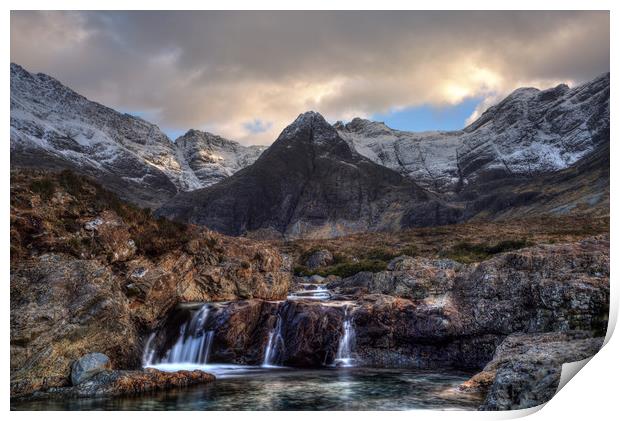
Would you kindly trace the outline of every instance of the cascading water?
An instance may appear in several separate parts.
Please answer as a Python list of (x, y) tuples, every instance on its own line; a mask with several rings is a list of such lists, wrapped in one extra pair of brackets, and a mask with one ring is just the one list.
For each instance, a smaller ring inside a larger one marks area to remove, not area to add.
[(355, 338), (355, 332), (352, 324), (351, 317), (348, 306), (344, 309), (343, 328), (343, 334), (339, 342), (338, 349), (334, 363), (334, 365), (344, 367), (352, 367), (354, 364), (354, 360), (352, 356), (352, 349)]
[(300, 289), (290, 293), (287, 297), (288, 300), (308, 299), (315, 300), (329, 300), (332, 296), (330, 292), (325, 285), (319, 284), (303, 283), (299, 285)]
[(150, 337), (144, 352), (143, 361), (144, 366), (165, 363), (175, 364), (182, 363), (205, 364), (208, 362), (214, 335), (214, 331), (205, 331), (204, 327), (209, 315), (209, 306), (205, 304), (199, 310), (191, 319), (188, 323), (183, 324), (180, 329), (180, 333), (176, 342), (161, 360), (154, 361), (155, 350), (151, 346), (154, 336)]
[(146, 367), (152, 365), (154, 356), (155, 354), (155, 349), (151, 347), (153, 339), (155, 338), (157, 332), (153, 332), (149, 337), (147, 341), (143, 355), (142, 362), (143, 367)]
[(277, 314), (277, 319), (275, 328), (270, 331), (268, 340), (266, 348), (264, 353), (264, 357), (262, 367), (273, 367), (277, 366), (279, 351), (284, 348), (284, 340), (282, 334), (282, 319), (280, 315), (281, 314)]

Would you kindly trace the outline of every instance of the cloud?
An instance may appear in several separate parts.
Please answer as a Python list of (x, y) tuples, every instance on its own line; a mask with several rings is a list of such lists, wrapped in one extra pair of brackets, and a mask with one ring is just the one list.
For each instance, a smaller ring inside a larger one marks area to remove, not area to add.
[(46, 72), (91, 99), (119, 109), (139, 111), (166, 130), (206, 129), (247, 144), (272, 142), (281, 130), (300, 113), (313, 108), (332, 121), (370, 115), (421, 105), (450, 106), (472, 97), (483, 97), (485, 107), (519, 86), (549, 87), (561, 82), (579, 83), (609, 70), (609, 12), (510, 11), (486, 12), (381, 11), (243, 12), (211, 11), (193, 12), (44, 12), (11, 12), (11, 59), (30, 70)]

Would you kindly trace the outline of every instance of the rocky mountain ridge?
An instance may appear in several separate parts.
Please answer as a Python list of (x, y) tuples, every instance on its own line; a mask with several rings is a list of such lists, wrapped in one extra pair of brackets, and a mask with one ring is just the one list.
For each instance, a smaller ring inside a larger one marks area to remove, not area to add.
[(592, 152), (609, 137), (609, 97), (610, 77), (607, 73), (572, 89), (563, 84), (543, 91), (533, 88), (523, 88), (517, 89), (496, 105), (490, 107), (478, 119), (462, 130), (452, 131), (409, 132), (391, 129), (383, 123), (356, 118), (346, 124), (339, 122), (334, 126), (342, 137), (361, 154), (376, 162), (410, 177), (423, 187), (435, 192), (450, 193), (458, 192), (463, 186), (481, 179), (520, 175), (532, 176), (553, 172), (567, 168)]
[[(142, 206), (159, 209), (159, 214), (206, 225), (226, 233), (237, 235), (259, 232), (263, 235), (330, 237), (365, 231), (393, 230), (407, 227), (461, 222), (471, 219), (491, 219), (579, 213), (609, 214), (609, 73), (571, 89), (564, 85), (543, 91), (532, 88), (518, 89), (462, 131), (411, 133), (393, 130), (382, 123), (358, 119), (331, 127), (303, 129), (299, 119), (285, 129), (272, 147), (246, 147), (209, 133), (191, 130), (172, 143), (155, 125), (90, 101), (44, 74), (33, 75), (13, 63), (11, 67), (11, 159), (13, 167), (69, 168), (92, 177), (122, 197)], [(321, 114), (309, 112), (301, 115), (325, 122)], [(311, 143), (293, 142), (305, 137), (313, 139)], [(254, 164), (260, 155), (264, 158), (258, 166)]]
[(158, 210), (158, 214), (173, 219), (207, 226), (230, 235), (240, 235), (259, 231), (292, 238), (307, 237), (333, 237), (361, 231), (394, 230), (409, 226), (438, 225), (457, 222), (460, 210), (447, 204), (438, 197), (420, 188), (412, 181), (394, 171), (375, 163), (359, 154), (347, 144), (321, 115), (315, 112), (307, 112), (300, 115), (254, 163), (214, 186), (177, 195)]
[(39, 168), (68, 168), (91, 176), (125, 198), (144, 206), (156, 207), (164, 200), (179, 192), (200, 188), (215, 183), (254, 161), (264, 148), (260, 146), (246, 147), (235, 142), (205, 132), (190, 130), (174, 143), (157, 126), (135, 116), (121, 113), (85, 98), (51, 77), (41, 73), (33, 74), (12, 62), (11, 69), (11, 158), (12, 166), (27, 166)]

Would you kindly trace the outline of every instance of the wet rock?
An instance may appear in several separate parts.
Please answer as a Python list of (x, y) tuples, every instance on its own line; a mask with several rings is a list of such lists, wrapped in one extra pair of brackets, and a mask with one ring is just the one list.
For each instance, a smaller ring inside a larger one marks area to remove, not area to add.
[(100, 372), (88, 380), (72, 387), (51, 388), (43, 392), (39, 392), (30, 397), (36, 399), (79, 398), (94, 397), (108, 397), (125, 395), (169, 389), (213, 382), (216, 376), (199, 370), (189, 371), (165, 372), (150, 368), (149, 369), (132, 371), (120, 370)]
[(344, 308), (333, 306), (325, 306), (318, 302), (294, 301), (286, 304), (281, 313), (283, 324), (282, 336), (284, 344), (281, 355), (277, 359), (279, 364), (296, 367), (318, 367), (331, 365), (337, 352), (339, 340), (343, 333), (342, 329), (344, 314)]
[(102, 371), (109, 370), (111, 367), (110, 359), (104, 354), (100, 353), (91, 353), (82, 357), (74, 362), (71, 367), (71, 381), (74, 386), (83, 383)]
[(555, 395), (560, 379), (562, 364), (569, 362), (579, 361), (592, 356), (600, 349), (603, 343), (603, 337), (593, 338), (590, 333), (581, 331), (570, 331), (539, 334), (528, 334), (516, 333), (506, 338), (497, 349), (492, 359), (483, 370), (461, 386), (462, 390), (482, 392), (486, 393), (486, 398), (480, 410), (508, 410), (529, 408), (545, 403)]
[(276, 314), (280, 303), (272, 303), (259, 300), (245, 300), (231, 303), (220, 310), (216, 312), (206, 330), (214, 330), (213, 348), (211, 361), (242, 364), (260, 364), (263, 359), (263, 355), (270, 329), (275, 325)]
[(314, 252), (305, 260), (305, 265), (308, 269), (313, 270), (326, 266), (330, 265), (333, 261), (333, 256), (330, 251), (325, 249), (321, 249)]

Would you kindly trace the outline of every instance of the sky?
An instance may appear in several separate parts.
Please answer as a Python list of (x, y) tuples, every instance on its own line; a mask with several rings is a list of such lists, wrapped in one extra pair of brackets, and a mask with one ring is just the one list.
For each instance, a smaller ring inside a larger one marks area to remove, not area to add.
[(563, 83), (573, 86), (609, 71), (609, 13), (605, 11), (289, 11), (193, 11), (189, 12), (151, 11), (11, 11), (11, 60), (30, 71), (47, 73), (88, 98), (155, 123), (173, 139), (192, 128), (209, 131), (246, 144), (271, 144), (282, 130), (302, 112), (315, 109), (331, 122), (359, 117), (383, 121), (392, 128), (415, 131), (460, 129), (515, 89), (526, 85), (544, 89)]

